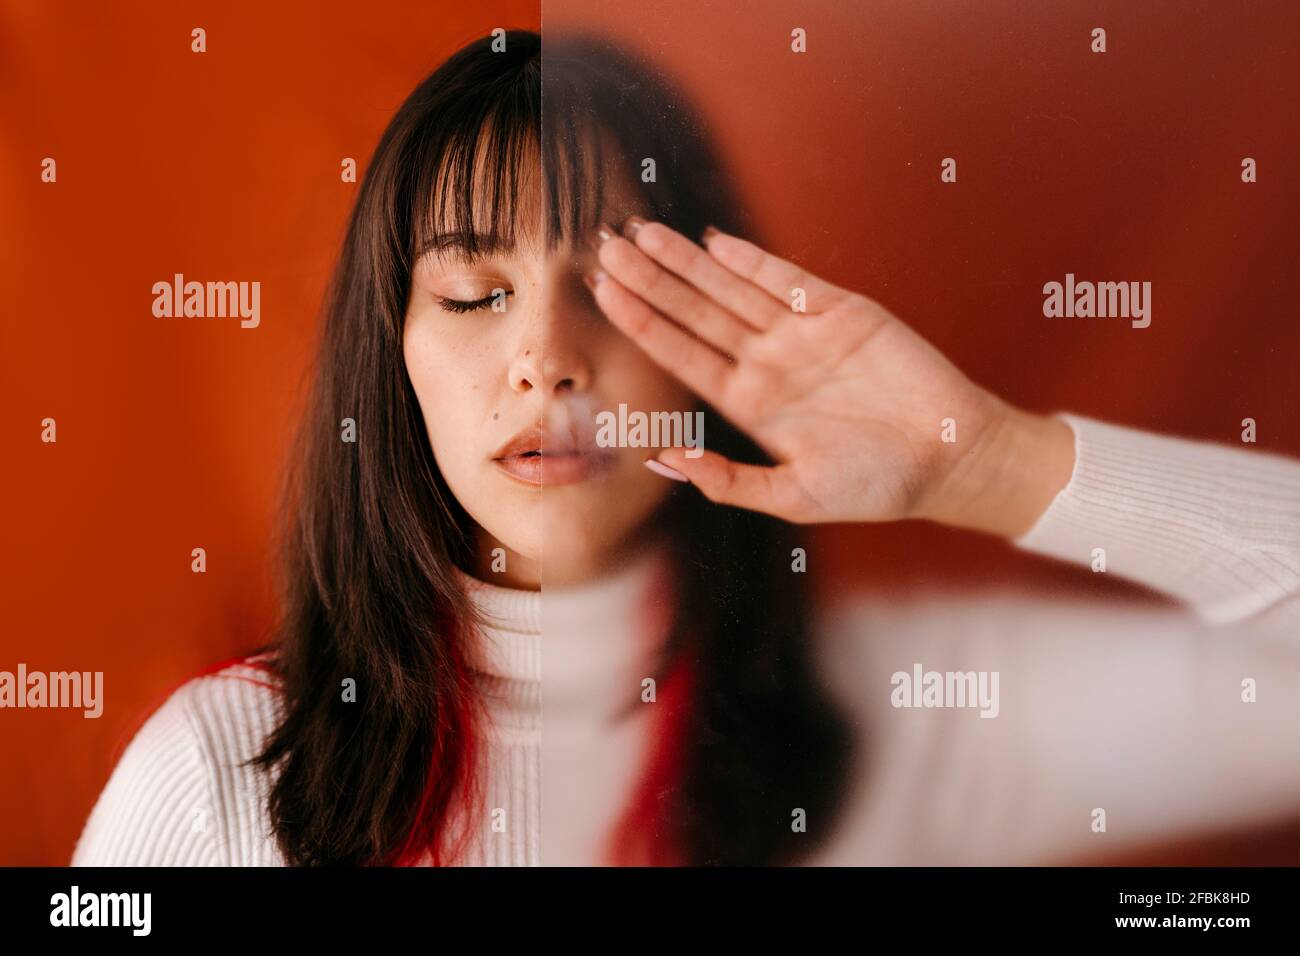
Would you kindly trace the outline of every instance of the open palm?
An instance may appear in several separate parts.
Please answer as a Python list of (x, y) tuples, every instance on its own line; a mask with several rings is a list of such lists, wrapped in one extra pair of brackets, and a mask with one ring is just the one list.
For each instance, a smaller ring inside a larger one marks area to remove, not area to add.
[(936, 349), (872, 299), (831, 284), (745, 240), (710, 229), (703, 248), (662, 224), (632, 219), (625, 239), (604, 226), (598, 256), (606, 275), (592, 286), (597, 302), (609, 319), (653, 358), (754, 439), (778, 464), (774, 467), (743, 465), (712, 452), (690, 459), (680, 447), (661, 452), (658, 459), (686, 476), (713, 500), (761, 511), (794, 522), (875, 521), (924, 516), (950, 490), (1009, 409), (1003, 402), (968, 379)]

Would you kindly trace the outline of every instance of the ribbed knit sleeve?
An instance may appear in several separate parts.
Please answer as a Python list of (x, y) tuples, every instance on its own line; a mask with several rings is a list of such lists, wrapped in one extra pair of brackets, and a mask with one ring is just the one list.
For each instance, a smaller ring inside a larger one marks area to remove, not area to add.
[(172, 694), (148, 719), (128, 745), (96, 803), (80, 837), (71, 862), (75, 866), (192, 866), (217, 865), (219, 855), (208, 766), (191, 714), (191, 698), (198, 681), (191, 681)]
[(1224, 624), (1255, 617), (1290, 635), (1300, 635), (1300, 462), (1261, 451), (1156, 435), (1071, 414), (1059, 414), (1074, 430), (1076, 458), (1073, 476), (1032, 529), (1014, 543), (1021, 548), (1075, 563), (1095, 565), (1103, 548), (1105, 570), (1143, 584), (1182, 601), (1209, 623)]

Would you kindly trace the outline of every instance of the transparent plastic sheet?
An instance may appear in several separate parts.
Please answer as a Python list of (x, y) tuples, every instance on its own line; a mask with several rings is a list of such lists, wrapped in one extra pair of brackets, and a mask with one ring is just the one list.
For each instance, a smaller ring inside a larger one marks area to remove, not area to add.
[[(573, 378), (573, 387), (548, 394), (547, 413), (561, 449), (584, 443), (602, 463), (593, 478), (543, 482), (543, 615), (542, 859), (550, 863), (769, 863), (801, 861), (827, 849), (827, 826), (849, 789), (859, 750), (856, 717), (828, 694), (813, 651), (817, 566), (808, 530), (759, 511), (716, 503), (659, 457), (669, 447), (693, 464), (712, 454), (748, 464), (775, 463), (774, 454), (718, 409), (741, 393), (725, 394), (722, 371), (737, 367), (726, 340), (691, 322), (693, 314), (737, 322), (726, 288), (703, 298), (687, 280), (709, 227), (759, 242), (774, 210), (745, 193), (728, 150), (752, 149), (760, 135), (766, 165), (803, 164), (797, 131), (781, 132), (782, 114), (749, 105), (750, 128), (736, 123), (734, 98), (748, 71), (761, 67), (743, 43), (727, 41), (705, 55), (697, 42), (671, 51), (665, 45), (694, 14), (686, 4), (653, 4), (638, 11), (634, 30), (601, 30), (584, 17), (589, 5), (559, 3), (548, 9), (543, 39), (543, 168), (549, 202), (543, 219), (581, 272), (602, 268), (599, 247), (629, 270), (609, 299), (585, 283), (557, 293), (545, 340), (555, 379)], [(837, 107), (853, 113), (865, 96), (860, 66), (845, 62), (807, 88), (842, 92)], [(662, 233), (660, 252), (679, 264), (673, 278), (657, 277), (635, 235), (638, 221)], [(682, 311), (673, 323), (638, 340), (631, 330), (653, 300), (657, 321), (678, 303)], [(739, 19), (713, 10), (719, 26)]]
[[(583, 0), (546, 0), (543, 45), (543, 171), (550, 202), (543, 217), (573, 258), (546, 325), (547, 359), (570, 386), (548, 394), (547, 415), (557, 452), (594, 448), (601, 465), (582, 480), (542, 481), (543, 627), (542, 859), (545, 863), (1012, 864), (1154, 859), (1171, 844), (1279, 820), (1279, 806), (1294, 805), (1298, 742), (1287, 703), (1245, 704), (1243, 678), (1267, 670), (1300, 687), (1294, 648), (1271, 641), (1279, 625), (1244, 620), (1217, 631), (1184, 609), (1149, 607), (1129, 582), (1162, 589), (1133, 568), (1156, 563), (1098, 510), (1096, 533), (1126, 567), (1101, 589), (1082, 577), (1098, 571), (1092, 543), (1064, 541), (1059, 517), (1018, 550), (1008, 534), (980, 535), (936, 521), (800, 520), (710, 501), (699, 487), (646, 459), (694, 441), (736, 463), (779, 464), (783, 450), (759, 428), (772, 394), (722, 384), (738, 363), (726, 350), (728, 320), (756, 332), (744, 295), (706, 283), (704, 228), (743, 238), (836, 286), (873, 297), (996, 394), (1037, 396), (1040, 416), (1069, 401), (1104, 418), (1107, 406), (1052, 391), (1052, 365), (1008, 362), (1007, 343), (1034, 334), (1052, 339), (1037, 355), (1067, 355), (1084, 330), (1044, 324), (1038, 289), (1072, 253), (1097, 258), (1105, 240), (1065, 241), (1055, 259), (1027, 251), (1028, 236), (1058, 228), (1056, 203), (1089, 204), (1062, 189), (1024, 184), (1025, 204), (1001, 204), (955, 187), (966, 155), (993, 167), (973, 190), (1009, 188), (1021, 178), (1015, 155), (992, 161), (989, 124), (1013, 124), (1034, 107), (1009, 73), (982, 84), (975, 116), (950, 91), (998, 50), (962, 41), (960, 21), (932, 44), (937, 15), (896, 5), (825, 5), (792, 13), (785, 4), (707, 5), (655, 1), (623, 14)], [(934, 414), (932, 440), (961, 447), (974, 436), (976, 416)], [(1071, 132), (1048, 117), (1031, 126), (1034, 150), (1049, 155)], [(601, 267), (599, 246), (622, 271), (614, 291), (579, 284), (580, 274)], [(944, 375), (936, 362), (892, 396), (901, 410)], [(1273, 782), (1263, 794), (1243, 781), (1206, 794), (1244, 764)], [(964, 322), (960, 316), (983, 300), (1006, 321)], [(648, 246), (628, 216), (670, 227)], [(1116, 454), (1115, 436), (1089, 431), (1085, 446)], [(1300, 496), (1293, 468), (1277, 473), (1282, 495)], [(1009, 245), (987, 242), (986, 231), (1009, 229)], [(974, 10), (953, 15), (990, 35)], [(1026, 42), (1049, 24), (1020, 25)], [(1137, 253), (1133, 271), (1158, 268)], [(801, 304), (769, 289), (794, 314)]]

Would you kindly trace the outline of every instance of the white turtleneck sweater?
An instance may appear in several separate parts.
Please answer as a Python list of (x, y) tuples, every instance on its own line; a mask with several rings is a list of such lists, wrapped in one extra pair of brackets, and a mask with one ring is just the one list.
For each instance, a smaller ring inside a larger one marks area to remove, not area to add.
[[(1261, 452), (1157, 436), (1065, 414), (1076, 435), (1076, 464), (1071, 480), (1017, 547), (1087, 567), (1104, 548), (1106, 570), (1178, 599), (1183, 608), (1052, 600), (1007, 592), (964, 596), (937, 592), (901, 604), (852, 599), (819, 609), (813, 630), (819, 673), (867, 740), (833, 838), (807, 861), (816, 864), (1015, 864), (1069, 862), (1217, 828), (1276, 822), (1300, 814), (1300, 463)], [(653, 612), (662, 553), (647, 552), (589, 587), (539, 592), (507, 589), (461, 576), (486, 622), (477, 666), (492, 720), (484, 753), (485, 815), (464, 865), (595, 864), (646, 756), (648, 708), (620, 724), (608, 719), (651, 672), (646, 661), (667, 620)], [(255, 754), (277, 717), (277, 693), (261, 669), (238, 663), (184, 684), (147, 721), (128, 746), (91, 813), (73, 856), (73, 865), (282, 865), (266, 826), (266, 782), (238, 764)], [(998, 672), (997, 715), (985, 720), (975, 708), (898, 707), (894, 674), (912, 674), (918, 664), (927, 672)], [(1253, 681), (1255, 701), (1243, 701), (1245, 681)]]

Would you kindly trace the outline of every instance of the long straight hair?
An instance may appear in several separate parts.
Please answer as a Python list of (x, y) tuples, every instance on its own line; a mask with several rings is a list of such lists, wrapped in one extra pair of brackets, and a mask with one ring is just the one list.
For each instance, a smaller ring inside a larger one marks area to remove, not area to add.
[[(546, 244), (576, 239), (598, 216), (606, 162), (656, 157), (659, 174), (643, 188), (656, 217), (694, 237), (709, 223), (730, 232), (743, 229), (728, 183), (693, 113), (642, 65), (595, 39), (547, 40), (544, 97), (540, 36), (511, 30), (501, 53), (485, 37), (458, 51), (413, 91), (385, 130), (361, 185), (328, 294), (315, 378), (285, 489), (282, 612), (268, 658), (283, 694), (282, 718), (254, 763), (274, 774), (268, 809), (275, 842), (290, 865), (453, 863), (473, 836), (485, 715), (470, 663), (479, 622), (452, 569), (469, 567), (473, 524), (439, 473), (403, 359), (402, 328), (414, 259), (434, 234), (454, 232), (472, 257), (483, 239), (507, 246), (515, 241), (514, 197), (538, 157), (544, 174)], [(713, 504), (692, 490), (668, 497), (661, 518), (674, 540), (675, 617), (660, 662), (662, 708), (655, 749), (610, 844), (611, 863), (757, 864), (796, 861), (830, 832), (851, 753), (853, 735), (812, 675), (802, 575), (791, 573), (792, 528), (770, 517)], [(765, 461), (754, 444), (711, 412), (710, 447), (741, 460)], [(602, 154), (600, 132), (611, 134), (616, 156)], [(791, 824), (799, 809), (811, 823), (806, 833)], [(488, 197), (486, 220), (479, 212), (475, 197)], [(350, 418), (356, 441), (341, 440)]]

